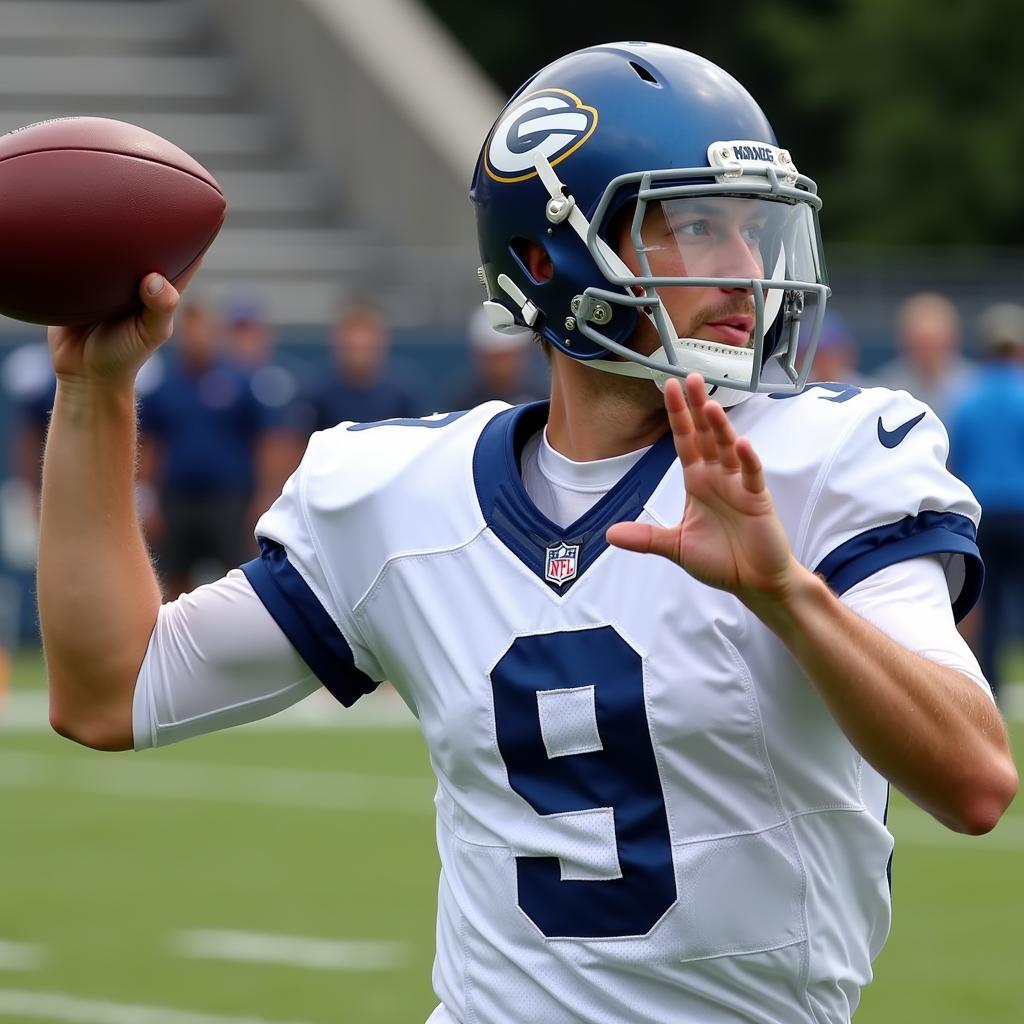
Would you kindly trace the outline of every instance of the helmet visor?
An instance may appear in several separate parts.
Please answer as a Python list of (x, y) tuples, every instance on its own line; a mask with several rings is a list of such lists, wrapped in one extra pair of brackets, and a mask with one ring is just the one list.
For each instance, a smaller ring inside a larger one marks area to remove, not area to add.
[[(650, 311), (668, 359), (686, 365), (688, 358), (679, 347), (705, 343), (718, 347), (707, 362), (699, 355), (693, 365), (719, 384), (734, 381), (737, 374), (748, 377), (743, 386), (754, 388), (766, 360), (774, 354), (790, 382), (798, 382), (809, 367), (817, 331), (803, 346), (806, 366), (802, 374), (794, 362), (803, 324), (820, 322), (824, 275), (814, 209), (808, 202), (772, 196), (693, 194), (639, 202), (630, 229), (640, 272), (638, 283), (657, 303)], [(750, 366), (729, 358), (728, 350), (751, 352)]]
[[(640, 364), (657, 375), (683, 375), (697, 369), (708, 383), (746, 391), (777, 390), (775, 383), (760, 374), (772, 358), (781, 370), (782, 390), (798, 390), (806, 380), (828, 294), (813, 194), (788, 188), (766, 193), (763, 188), (745, 187), (741, 190), (724, 193), (706, 185), (642, 188), (630, 219), (625, 220), (613, 241), (622, 255), (621, 270), (614, 269), (596, 238), (587, 239), (608, 280), (624, 288), (625, 294), (589, 287), (584, 295), (611, 304), (627, 305), (643, 311), (660, 339), (664, 359), (636, 347), (637, 335), (631, 349), (597, 333), (584, 318), (579, 330), (619, 357)], [(649, 333), (641, 319), (640, 336)]]
[[(756, 196), (696, 195), (639, 203), (631, 227), (641, 277), (657, 288), (680, 335), (688, 336), (720, 306), (753, 311), (753, 289), (761, 288), (771, 317), (766, 317), (766, 329), (778, 311), (781, 289), (798, 283), (819, 284), (822, 279), (813, 209), (806, 203)], [(677, 298), (666, 290), (671, 285), (716, 289), (718, 294), (710, 296), (682, 292)], [(779, 288), (778, 297), (769, 294)]]

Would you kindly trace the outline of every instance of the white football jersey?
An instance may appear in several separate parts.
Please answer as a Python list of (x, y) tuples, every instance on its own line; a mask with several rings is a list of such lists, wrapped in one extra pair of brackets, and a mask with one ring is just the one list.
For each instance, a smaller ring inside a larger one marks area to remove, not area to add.
[[(263, 557), (242, 568), (258, 595), (317, 677), (346, 705), (388, 678), (418, 716), (438, 781), (436, 803), (441, 872), (434, 985), (451, 1019), (473, 1024), (736, 1024), (840, 1024), (849, 1020), (889, 926), (887, 784), (854, 750), (779, 640), (731, 595), (703, 586), (667, 560), (608, 547), (604, 530), (621, 519), (677, 523), (684, 503), (683, 475), (667, 434), (584, 517), (562, 530), (539, 513), (522, 486), (517, 455), (543, 424), (547, 407), (488, 404), (466, 413), (378, 424), (344, 424), (314, 436), (301, 466), (257, 527)], [(816, 384), (797, 396), (755, 395), (729, 413), (760, 454), (774, 501), (796, 555), (841, 592), (885, 566), (922, 555), (945, 554), (953, 608), (965, 612), (981, 587), (974, 536), (979, 510), (969, 490), (945, 470), (946, 436), (936, 416), (905, 393)]]

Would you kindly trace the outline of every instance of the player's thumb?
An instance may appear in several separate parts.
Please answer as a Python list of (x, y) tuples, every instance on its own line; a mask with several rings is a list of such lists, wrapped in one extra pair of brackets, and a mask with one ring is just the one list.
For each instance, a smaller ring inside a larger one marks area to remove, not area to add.
[(611, 545), (635, 552), (657, 554), (674, 561), (678, 561), (677, 555), (678, 545), (678, 530), (656, 527), (648, 523), (622, 522), (610, 526), (606, 532), (606, 539)]
[(146, 276), (140, 284), (139, 293), (144, 307), (140, 319), (142, 330), (146, 343), (151, 346), (161, 343), (169, 337), (173, 326), (173, 315), (178, 305), (180, 297), (178, 292), (165, 277), (157, 273), (153, 273)]

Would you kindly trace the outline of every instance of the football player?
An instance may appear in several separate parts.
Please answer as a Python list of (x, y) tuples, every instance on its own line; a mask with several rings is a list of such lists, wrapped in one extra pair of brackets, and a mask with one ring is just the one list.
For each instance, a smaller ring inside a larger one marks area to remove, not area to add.
[(313, 436), (302, 464), (257, 527), (262, 557), (163, 608), (131, 503), (135, 450), (132, 374), (169, 332), (177, 291), (155, 274), (140, 289), (147, 310), (134, 322), (50, 333), (59, 386), (45, 463), (38, 589), (55, 729), (95, 748), (149, 748), (268, 714), (324, 685), (346, 706), (389, 679), (418, 718), (437, 778), (437, 835), (441, 861), (433, 1024), (608, 1024), (639, 1020), (661, 1024), (841, 1024), (850, 1020), (889, 926), (887, 799), (890, 781), (952, 830), (980, 834), (994, 827), (1018, 785), (1003, 725), (981, 672), (953, 625), (977, 598), (982, 572), (974, 537), (979, 511), (969, 490), (945, 470), (946, 435), (932, 412), (904, 392), (805, 383), (828, 295), (818, 227), (818, 196), (746, 91), (721, 69), (694, 55), (657, 44), (619, 43), (574, 52), (538, 72), (510, 101), (485, 140), (473, 181), (488, 316), (497, 329), (533, 331), (551, 355), (551, 402), (517, 407), (496, 403), (424, 419), (342, 424)]

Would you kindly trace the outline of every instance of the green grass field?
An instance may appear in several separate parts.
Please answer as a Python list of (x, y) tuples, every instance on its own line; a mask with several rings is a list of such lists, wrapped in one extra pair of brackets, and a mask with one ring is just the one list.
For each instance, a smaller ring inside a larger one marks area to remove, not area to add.
[[(201, 1024), (275, 1022), (314, 1024), (422, 1024), (434, 1004), (429, 983), (438, 864), (433, 835), (430, 781), (423, 747), (414, 729), (294, 730), (238, 729), (143, 755), (91, 753), (40, 729), (17, 728), (13, 714), (0, 721), (0, 867), (4, 884), (0, 915), (0, 1021), (70, 1020), (103, 1024)], [(1018, 987), (1024, 917), (1024, 814), (1016, 805), (993, 835), (970, 841), (947, 832), (896, 796), (890, 821), (898, 842), (894, 868), (894, 929), (856, 1019), (861, 1024), (1022, 1024), (1024, 996)], [(377, 962), (320, 967), (238, 962), (181, 955), (182, 934), (201, 930), (225, 930), (389, 945), (358, 947)], [(39, 659), (27, 655), (16, 662), (13, 696), (41, 686)], [(1017, 749), (1024, 745), (1024, 728), (1016, 726)]]

